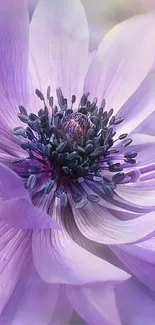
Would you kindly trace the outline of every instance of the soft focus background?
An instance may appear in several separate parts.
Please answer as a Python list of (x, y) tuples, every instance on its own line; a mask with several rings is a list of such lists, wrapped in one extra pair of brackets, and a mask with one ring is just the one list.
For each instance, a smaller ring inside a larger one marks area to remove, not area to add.
[[(94, 50), (105, 33), (115, 25), (120, 22), (134, 15), (143, 13), (154, 8), (155, 8), (155, 0), (81, 0), (85, 8), (90, 30), (90, 51)], [(35, 7), (38, 0), (28, 0), (30, 16), (31, 18)]]
[(81, 0), (81, 1), (85, 7), (87, 18), (89, 23), (90, 33), (90, 49), (93, 50), (97, 45), (102, 38), (105, 33), (115, 25), (120, 22), (134, 15), (142, 13), (146, 11), (148, 7), (145, 0), (90, 0)]
[[(88, 21), (90, 33), (90, 51), (92, 51), (96, 48), (103, 37), (107, 31), (111, 29), (116, 24), (130, 17), (135, 15), (144, 13), (150, 10), (155, 10), (155, 0), (81, 0), (85, 8), (86, 14)], [(38, 0), (27, 0), (29, 5), (30, 20), (32, 16), (36, 5)], [(73, 317), (71, 324), (74, 325), (79, 325), (83, 323), (76, 314)]]

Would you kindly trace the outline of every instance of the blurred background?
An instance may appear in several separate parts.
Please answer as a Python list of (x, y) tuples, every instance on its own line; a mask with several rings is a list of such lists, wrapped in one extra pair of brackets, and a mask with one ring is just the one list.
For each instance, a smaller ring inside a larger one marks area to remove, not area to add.
[[(86, 14), (88, 21), (90, 33), (90, 51), (94, 50), (106, 32), (118, 23), (134, 15), (144, 13), (155, 8), (155, 0), (81, 0), (81, 1), (85, 8)], [(28, 0), (29, 6), (30, 18), (32, 15), (38, 0)]]
[(90, 35), (90, 49), (93, 50), (97, 46), (99, 42), (102, 38), (105, 33), (115, 25), (120, 22), (134, 15), (139, 14), (145, 12), (149, 9), (149, 5), (148, 1), (142, 0), (81, 0), (85, 8), (87, 17), (89, 23)]

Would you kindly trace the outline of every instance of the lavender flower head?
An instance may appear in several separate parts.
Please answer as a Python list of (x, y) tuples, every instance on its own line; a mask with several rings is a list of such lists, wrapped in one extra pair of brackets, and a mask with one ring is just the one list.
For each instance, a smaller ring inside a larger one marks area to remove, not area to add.
[(0, 4), (0, 169), (0, 303), (0, 325), (46, 325), (69, 324), (74, 310), (87, 325), (154, 325), (155, 311), (154, 241), (155, 219), (154, 215), (155, 205), (155, 135), (154, 120), (155, 74), (154, 70), (155, 48), (153, 41), (155, 32), (155, 18), (153, 14), (140, 15), (129, 19), (113, 28), (104, 38), (95, 52), (90, 55), (88, 49), (88, 28), (84, 10), (79, 0), (39, 0), (30, 24), (28, 14), (27, 2), (23, 0), (6, 0)]

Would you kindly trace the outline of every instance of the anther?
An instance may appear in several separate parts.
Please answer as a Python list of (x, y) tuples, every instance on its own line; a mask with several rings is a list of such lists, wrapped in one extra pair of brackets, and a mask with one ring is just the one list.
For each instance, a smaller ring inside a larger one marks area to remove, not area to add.
[[(69, 106), (66, 98), (64, 98), (61, 88), (57, 88), (56, 93), (59, 106), (54, 106), (54, 100), (51, 94), (51, 89), (49, 85), (46, 95), (47, 105), (45, 102), (44, 97), (41, 91), (36, 88), (36, 94), (43, 103), (44, 107), (40, 109), (37, 115), (33, 113), (28, 114), (24, 107), (20, 105), (18, 117), (21, 121), (27, 124), (27, 128), (18, 127), (13, 130), (14, 135), (23, 137), (27, 140), (20, 145), (28, 153), (28, 158), (17, 158), (16, 162), (23, 163), (27, 160), (28, 166), (28, 172), (31, 173), (27, 181), (27, 188), (30, 190), (35, 188), (37, 182), (41, 181), (45, 195), (49, 195), (52, 190), (56, 187), (55, 195), (60, 198), (60, 205), (65, 208), (68, 204), (68, 197), (67, 190), (74, 185), (79, 191), (74, 193), (72, 197), (75, 203), (77, 210), (83, 208), (90, 202), (98, 203), (100, 199), (99, 195), (91, 194), (82, 197), (83, 187), (87, 182), (91, 182), (91, 186), (99, 189), (97, 193), (101, 193), (101, 197), (107, 197), (109, 201), (114, 197), (115, 189), (118, 184), (127, 180), (126, 175), (121, 171), (129, 164), (135, 164), (137, 153), (133, 152), (125, 153), (121, 154), (121, 148), (114, 147), (116, 141), (122, 140), (122, 146), (127, 147), (132, 142), (132, 138), (127, 138), (127, 133), (122, 134), (114, 141), (116, 130), (115, 126), (125, 120), (121, 117), (117, 117), (113, 116), (114, 110), (104, 111), (106, 104), (104, 99), (98, 109), (96, 96), (91, 103), (89, 100), (89, 93), (83, 94), (79, 105), (76, 110), (71, 109), (76, 100), (76, 96), (72, 95), (70, 106)], [(108, 171), (115, 174), (114, 176), (104, 177), (104, 171)], [(48, 106), (52, 108), (49, 111)], [(62, 189), (60, 184), (63, 184)]]

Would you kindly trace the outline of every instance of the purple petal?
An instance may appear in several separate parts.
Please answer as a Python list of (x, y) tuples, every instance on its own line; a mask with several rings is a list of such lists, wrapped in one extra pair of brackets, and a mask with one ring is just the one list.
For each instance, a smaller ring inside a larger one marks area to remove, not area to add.
[(61, 283), (76, 284), (100, 281), (105, 281), (112, 280), (118, 282), (126, 279), (129, 275), (103, 260), (90, 253), (78, 245), (69, 237), (65, 231), (58, 232), (54, 231), (36, 231), (33, 236), (33, 250), (34, 262), (37, 269), (42, 279), (51, 283), (55, 283), (59, 282)]
[(1, 202), (0, 211), (0, 218), (7, 223), (12, 227), (16, 229), (44, 229), (55, 228), (60, 230), (60, 228), (55, 221), (51, 217), (41, 210), (35, 207), (28, 199), (24, 197), (19, 197), (21, 198), (17, 198), (4, 201)]
[(0, 165), (0, 176), (1, 194), (2, 198), (0, 208), (0, 218), (10, 225), (10, 226), (14, 228), (31, 229), (43, 229), (56, 227), (57, 230), (61, 228), (56, 224), (55, 220), (52, 220), (51, 217), (41, 210), (36, 208), (31, 202), (28, 192), (24, 187), (22, 180), (13, 172), (8, 168), (3, 165)]
[(87, 75), (85, 85), (85, 91), (90, 91), (92, 98), (96, 96), (100, 102), (104, 97), (106, 100), (108, 107), (113, 107), (116, 113), (120, 108), (135, 91), (139, 86), (148, 73), (154, 61), (155, 55), (155, 50), (152, 41), (154, 36), (155, 24), (154, 15), (148, 14), (139, 16), (133, 17), (114, 27), (105, 37), (99, 46), (95, 59), (93, 60)]
[(0, 189), (2, 193), (3, 200), (7, 200), (19, 197), (24, 197), (28, 199), (29, 199), (29, 195), (28, 191), (24, 188), (23, 182), (21, 181), (20, 177), (15, 174), (12, 170), (5, 166), (1, 164), (0, 165), (0, 181), (1, 187)]
[(68, 298), (79, 315), (89, 324), (94, 325), (98, 324), (99, 325), (121, 325), (119, 314), (116, 307), (114, 308), (115, 303), (115, 299), (114, 292), (112, 292), (110, 284), (103, 284), (95, 283), (97, 284), (86, 285), (82, 287), (78, 286), (67, 287)]
[[(37, 231), (33, 234), (33, 256), (35, 265), (39, 273), (44, 280), (53, 283), (60, 283), (77, 284), (91, 282), (112, 280), (117, 282), (124, 280), (130, 276), (128, 274), (105, 261), (92, 254), (84, 249), (74, 242), (67, 232), (65, 228), (60, 231), (53, 230)], [(63, 218), (63, 211), (61, 211), (58, 204), (53, 208), (56, 216)]]
[(155, 265), (155, 237), (153, 237), (136, 244), (125, 245), (121, 245), (120, 248), (124, 251), (147, 262), (152, 264)]
[[(72, 317), (73, 309), (67, 297), (66, 292), (66, 286), (64, 285), (60, 285), (59, 288), (59, 294), (58, 296), (56, 305), (51, 319), (48, 325), (68, 325), (71, 318)], [(54, 286), (56, 285), (52, 285), (50, 286)]]
[(6, 224), (2, 221), (0, 221), (0, 284), (1, 282), (0, 291), (0, 310), (1, 312), (9, 300), (11, 295), (13, 292), (17, 284), (23, 268), (24, 263), (29, 259), (29, 254), (31, 257), (31, 238), (32, 234), (31, 231), (15, 230), (11, 228)]
[[(155, 193), (154, 191), (155, 187), (154, 168), (155, 170), (155, 137), (145, 134), (131, 134), (133, 141), (130, 146), (130, 150), (138, 153), (136, 160), (136, 164), (133, 170), (132, 165), (127, 171), (140, 171), (140, 177), (136, 182), (127, 184), (122, 184), (118, 185), (115, 191), (122, 198), (131, 204), (136, 206), (143, 207), (147, 210), (152, 207), (152, 209), (155, 205), (154, 197)], [(121, 150), (123, 154), (123, 150), (121, 149)]]
[(154, 301), (145, 294), (143, 287), (138, 285), (133, 279), (131, 279), (115, 286), (109, 283), (105, 284), (100, 284), (90, 285), (83, 287), (68, 287), (68, 297), (71, 302), (76, 310), (81, 316), (85, 321), (92, 325), (123, 325), (127, 324), (136, 325), (154, 325), (154, 320), (155, 314)]
[(140, 124), (154, 111), (155, 93), (155, 72), (151, 71), (146, 77), (137, 89), (133, 95), (129, 98), (118, 112), (118, 117), (120, 116), (124, 118), (124, 122), (117, 126), (117, 136), (124, 133), (130, 133)]
[[(59, 0), (55, 1), (45, 0), (41, 0), (38, 4), (34, 13), (31, 24), (31, 31), (30, 44), (34, 68), (33, 69), (35, 73), (33, 73), (32, 78), (33, 89), (35, 90), (36, 86), (36, 82), (40, 84), (41, 91), (46, 94), (47, 88), (50, 84), (54, 97), (56, 88), (61, 87), (65, 97), (70, 101), (71, 97), (74, 93), (78, 98), (81, 94), (85, 75), (88, 63), (88, 27), (83, 7), (79, 0)], [(39, 49), (39, 56), (38, 53), (38, 47)], [(37, 81), (35, 75), (37, 75)]]
[[(24, 262), (24, 264), (20, 274), (18, 277), (18, 281), (14, 287), (11, 294), (9, 299), (0, 317), (1, 324), (6, 325), (15, 325), (20, 324), (24, 325), (37, 324), (37, 325), (48, 324), (54, 312), (58, 297), (58, 293), (59, 285), (50, 285), (42, 281), (36, 271), (33, 265), (31, 251), (27, 258)], [(14, 260), (14, 269), (10, 274), (10, 280), (8, 275), (4, 281), (4, 292), (7, 288), (9, 282), (13, 284), (13, 275), (17, 273), (17, 265)], [(18, 254), (15, 251), (14, 254)], [(4, 293), (2, 293), (2, 298)], [(19, 250), (22, 251), (22, 249)]]
[(16, 126), (17, 120), (16, 114), (17, 116), (18, 105), (25, 105), (27, 98), (27, 75), (28, 53), (28, 44), (29, 24), (29, 20), (26, 0), (18, 0), (14, 1), (10, 0), (0, 2), (0, 70), (0, 107), (1, 105), (0, 115), (1, 121), (5, 124), (11, 126)]
[[(96, 242), (106, 244), (117, 244), (130, 243), (135, 242), (151, 234), (155, 231), (155, 223), (154, 212), (149, 213), (141, 216), (137, 215), (137, 218), (129, 220), (121, 220), (115, 217), (111, 211), (107, 209), (96, 204), (89, 203), (87, 206), (80, 210), (76, 209), (72, 205), (72, 209), (76, 223), (81, 233), (87, 238)], [(133, 231), (134, 228), (137, 231)]]
[(149, 115), (146, 119), (145, 118), (139, 126), (138, 124), (138, 126), (133, 132), (138, 134), (139, 133), (155, 136), (155, 129), (154, 125), (155, 117), (155, 110), (153, 113)]
[[(141, 169), (143, 167), (151, 165), (155, 162), (155, 137), (150, 135), (144, 134), (137, 134), (133, 133), (130, 135), (133, 141), (131, 145), (130, 143), (129, 151), (132, 152), (134, 151), (135, 152), (138, 154), (136, 158), (136, 165), (137, 169)], [(127, 151), (127, 149), (122, 147), (121, 144), (116, 148), (120, 149), (123, 154)], [(134, 167), (129, 168), (132, 170), (133, 168)]]
[(24, 155), (23, 149), (20, 147), (21, 141), (13, 136), (13, 131), (12, 129), (8, 129), (0, 124), (0, 133), (1, 137), (0, 142), (0, 153), (2, 152), (6, 153), (10, 155), (10, 157), (13, 156), (19, 157)]
[(115, 288), (115, 299), (117, 308), (119, 311), (120, 317), (121, 315), (122, 324), (143, 325), (154, 325), (155, 311), (155, 301), (149, 297), (149, 293), (147, 291), (149, 290), (143, 286), (142, 286), (132, 279), (127, 281), (126, 281)]
[[(122, 247), (120, 247), (112, 246), (111, 249), (121, 261), (127, 268), (133, 274), (141, 281), (150, 288), (150, 289), (155, 290), (155, 266), (152, 262), (150, 263), (149, 263), (145, 261), (140, 258), (136, 257), (130, 253), (126, 252), (124, 248)], [(152, 257), (153, 259), (153, 254)]]
[(149, 179), (151, 180), (139, 181), (138, 179), (138, 181), (134, 183), (124, 184), (118, 184), (116, 190), (116, 192), (120, 197), (136, 206), (147, 207), (153, 209), (155, 208), (155, 179)]

